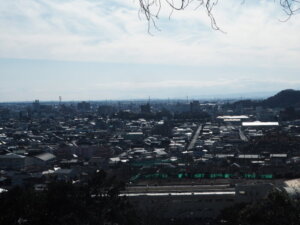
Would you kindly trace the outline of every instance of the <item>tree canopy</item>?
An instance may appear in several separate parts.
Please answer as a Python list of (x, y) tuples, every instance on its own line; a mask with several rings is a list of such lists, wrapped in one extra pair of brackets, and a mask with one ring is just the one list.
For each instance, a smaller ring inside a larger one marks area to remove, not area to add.
[(131, 225), (137, 224), (137, 218), (133, 209), (126, 199), (118, 195), (123, 185), (115, 180), (113, 177), (109, 177), (103, 172), (99, 172), (90, 178), (86, 184), (75, 184), (64, 182), (53, 182), (49, 184), (46, 190), (42, 191), (36, 191), (31, 188), (26, 188), (16, 187), (0, 195), (0, 224), (11, 225), (23, 224), (26, 225), (69, 225), (118, 224)]
[(236, 225), (251, 225), (255, 224), (264, 225), (281, 225), (285, 224), (294, 225), (299, 224), (300, 220), (300, 205), (298, 200), (289, 198), (288, 194), (278, 191), (270, 193), (268, 197), (260, 201), (249, 204), (239, 204), (224, 210), (219, 217), (217, 224)]

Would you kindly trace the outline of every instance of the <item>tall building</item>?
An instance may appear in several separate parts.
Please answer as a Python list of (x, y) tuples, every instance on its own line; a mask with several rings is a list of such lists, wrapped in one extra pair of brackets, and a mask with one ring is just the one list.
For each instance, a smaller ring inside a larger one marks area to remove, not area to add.
[(151, 113), (151, 107), (149, 103), (148, 103), (144, 105), (141, 105), (141, 113), (146, 113), (147, 114)]
[(36, 100), (34, 101), (32, 107), (33, 105), (33, 111), (38, 112), (40, 111), (40, 104), (39, 100)]
[(90, 103), (84, 101), (77, 104), (77, 109), (80, 111), (88, 111), (92, 108), (91, 107)]
[(190, 111), (191, 113), (200, 112), (201, 111), (200, 102), (198, 101), (192, 101), (190, 104)]

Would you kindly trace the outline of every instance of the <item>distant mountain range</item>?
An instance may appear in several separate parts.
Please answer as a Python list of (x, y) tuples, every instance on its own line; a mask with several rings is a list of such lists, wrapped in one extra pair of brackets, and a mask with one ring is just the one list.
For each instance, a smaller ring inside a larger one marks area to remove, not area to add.
[(244, 107), (259, 106), (274, 108), (300, 107), (300, 91), (298, 90), (289, 89), (281, 91), (273, 96), (261, 101), (249, 100), (244, 100), (238, 101), (232, 104), (237, 105)]

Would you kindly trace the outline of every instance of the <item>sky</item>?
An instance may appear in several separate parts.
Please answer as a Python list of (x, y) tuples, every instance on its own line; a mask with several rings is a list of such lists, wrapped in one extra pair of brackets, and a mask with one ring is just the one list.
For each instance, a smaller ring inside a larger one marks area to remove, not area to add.
[(300, 89), (300, 15), (295, 15), (286, 22), (280, 22), (287, 18), (276, 0), (245, 1), (227, 0), (219, 1), (213, 12), (218, 25), (223, 31), (216, 31), (211, 28), (209, 18), (203, 8), (192, 5), (184, 11), (171, 13), (170, 9), (165, 4), (156, 22), (157, 28), (151, 26), (149, 33), (147, 22), (139, 11), (139, 0), (0, 0), (0, 102), (16, 101), (55, 100), (60, 96), (65, 100), (147, 99), (149, 95), (152, 98), (193, 98), (266, 96), (287, 88)]

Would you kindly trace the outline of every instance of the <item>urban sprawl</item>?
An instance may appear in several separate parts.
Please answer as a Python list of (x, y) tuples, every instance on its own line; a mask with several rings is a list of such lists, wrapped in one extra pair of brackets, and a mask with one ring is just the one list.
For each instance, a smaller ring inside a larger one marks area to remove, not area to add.
[(57, 180), (75, 183), (84, 183), (93, 172), (102, 170), (126, 183), (126, 187), (120, 195), (125, 196), (142, 210), (151, 207), (164, 206), (164, 216), (170, 218), (183, 218), (195, 217), (205, 220), (216, 217), (221, 210), (236, 203), (259, 200), (275, 189), (296, 197), (299, 191), (300, 163), (300, 121), (286, 119), (287, 109), (278, 107), (248, 106), (236, 104), (232, 101), (219, 100), (213, 101), (164, 100), (79, 102), (41, 102), (37, 100), (32, 103), (1, 103), (0, 108), (0, 189), (2, 193), (16, 186), (32, 187), (37, 191), (45, 189), (50, 181)]

